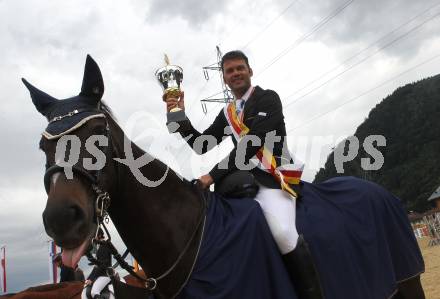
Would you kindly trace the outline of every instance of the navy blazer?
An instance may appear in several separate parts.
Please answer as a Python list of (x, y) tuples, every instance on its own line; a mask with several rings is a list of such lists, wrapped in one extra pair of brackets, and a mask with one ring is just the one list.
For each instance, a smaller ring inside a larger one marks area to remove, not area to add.
[[(249, 142), (247, 144), (242, 144), (243, 140), (238, 143), (233, 136), (234, 149), (209, 172), (215, 182), (219, 181), (228, 174), (237, 169), (235, 161), (237, 154), (237, 148), (245, 148), (244, 159), (245, 164), (249, 164), (249, 159), (253, 158), (258, 151), (265, 142), (266, 134), (270, 132), (276, 136), (272, 151), (277, 160), (283, 159), (289, 163), (293, 162), (291, 157), (287, 149), (286, 135), (286, 131), (281, 100), (276, 92), (271, 90), (265, 90), (256, 85), (252, 94), (246, 102), (243, 111), (243, 119), (244, 123), (249, 129), (248, 135), (256, 135), (261, 141), (261, 145), (254, 145)], [(199, 143), (195, 148), (195, 140), (201, 136), (211, 135), (215, 138), (218, 144), (227, 136), (232, 135), (231, 131), (223, 110), (221, 110), (212, 124), (204, 131), (200, 134), (191, 124), (189, 129), (180, 132), (190, 146), (199, 154), (204, 154), (212, 148), (212, 143), (204, 142), (202, 147)], [(271, 174), (254, 167), (251, 171), (259, 183), (270, 188), (280, 188), (280, 185)]]

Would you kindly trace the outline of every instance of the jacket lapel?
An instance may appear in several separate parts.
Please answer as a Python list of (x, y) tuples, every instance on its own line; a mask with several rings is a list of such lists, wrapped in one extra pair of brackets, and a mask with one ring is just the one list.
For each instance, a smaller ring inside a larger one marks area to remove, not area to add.
[(264, 94), (264, 90), (260, 87), (256, 86), (252, 94), (246, 102), (243, 112), (243, 119), (245, 123), (249, 120), (251, 120), (255, 116), (253, 112), (258, 101), (260, 97)]

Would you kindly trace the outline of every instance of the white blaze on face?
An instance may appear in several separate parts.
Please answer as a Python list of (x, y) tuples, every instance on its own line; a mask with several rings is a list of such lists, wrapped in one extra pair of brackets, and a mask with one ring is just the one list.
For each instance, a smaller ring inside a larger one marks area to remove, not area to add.
[(57, 181), (60, 177), (61, 176), (61, 172), (56, 172), (56, 173), (52, 175), (52, 185), (55, 185)]
[[(53, 174), (51, 179), (53, 187), (55, 185), (57, 181), (61, 176), (62, 173), (61, 172), (57, 172)], [(57, 156), (59, 157), (54, 157), (56, 158), (55, 163), (55, 165), (59, 165), (64, 162), (61, 156)]]

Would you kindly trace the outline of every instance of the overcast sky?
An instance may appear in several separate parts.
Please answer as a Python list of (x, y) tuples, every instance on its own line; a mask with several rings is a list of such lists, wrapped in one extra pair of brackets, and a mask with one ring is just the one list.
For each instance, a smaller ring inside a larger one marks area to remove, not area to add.
[(2, 141), (0, 152), (0, 245), (7, 245), (8, 286), (10, 292), (48, 281), (47, 238), (42, 225), (41, 214), (45, 205), (43, 182), (44, 156), (38, 149), (39, 135), (46, 126), (46, 120), (36, 111), (20, 78), (24, 77), (39, 88), (57, 98), (66, 98), (79, 93), (86, 55), (90, 53), (100, 66), (106, 86), (104, 98), (114, 111), (122, 128), (147, 151), (166, 162), (189, 179), (207, 173), (218, 159), (227, 153), (230, 143), (202, 157), (192, 155), (191, 150), (176, 136), (168, 134), (165, 125), (166, 118), (159, 85), (155, 82), (154, 71), (163, 64), (163, 53), (167, 53), (172, 63), (183, 66), (187, 113), (195, 126), (201, 130), (207, 127), (221, 108), (220, 104), (208, 105), (208, 115), (203, 114), (199, 100), (221, 91), (219, 75), (211, 71), (209, 82), (205, 79), (201, 68), (216, 62), (216, 44), (224, 52), (240, 48), (248, 54), (254, 73), (253, 83), (277, 91), (283, 102), (290, 148), (306, 165), (304, 179), (311, 181), (336, 141), (353, 133), (372, 108), (398, 87), (438, 73), (440, 64), (440, 38), (439, 1), (384, 0), (326, 0), (216, 1), (133, 0), (117, 1), (48, 1), (0, 0), (0, 137)]

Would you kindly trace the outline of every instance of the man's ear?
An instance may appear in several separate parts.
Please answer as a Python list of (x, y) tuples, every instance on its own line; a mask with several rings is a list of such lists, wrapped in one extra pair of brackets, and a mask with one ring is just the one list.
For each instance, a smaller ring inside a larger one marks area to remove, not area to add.
[(252, 68), (249, 68), (250, 72), (250, 76), (253, 76), (253, 72)]

